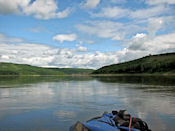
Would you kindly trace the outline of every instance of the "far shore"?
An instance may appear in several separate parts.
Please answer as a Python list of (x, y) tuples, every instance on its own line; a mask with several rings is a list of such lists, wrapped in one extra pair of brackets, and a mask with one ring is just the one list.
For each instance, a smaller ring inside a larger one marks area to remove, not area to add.
[(70, 74), (59, 75), (0, 75), (0, 77), (4, 77), (17, 76), (17, 77), (24, 76), (31, 76), (35, 77), (36, 76), (36, 77), (43, 76), (48, 77), (51, 76), (49, 77), (55, 76), (53, 77), (59, 76), (57, 77), (64, 76), (76, 76), (74, 77), (79, 76), (175, 76), (175, 74), (171, 74), (163, 73), (162, 74), (156, 73), (152, 74), (147, 73), (143, 74), (72, 74), (68, 75)]

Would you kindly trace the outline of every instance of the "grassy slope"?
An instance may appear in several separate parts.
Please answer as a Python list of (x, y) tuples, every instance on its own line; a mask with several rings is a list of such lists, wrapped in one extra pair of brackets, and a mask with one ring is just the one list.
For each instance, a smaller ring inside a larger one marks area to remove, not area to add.
[(44, 68), (27, 65), (21, 64), (4, 63), (2, 63), (0, 61), (0, 75), (65, 75), (69, 74), (67, 75), (74, 74), (88, 74), (92, 72), (94, 70), (88, 69), (83, 69), (67, 68)]
[(28, 65), (20, 64), (4, 63), (0, 63), (0, 75), (62, 75), (65, 73), (58, 71), (54, 71), (52, 70), (39, 67), (36, 67)]
[(175, 53), (169, 53), (165, 54), (161, 54), (159, 55), (147, 56), (142, 58), (127, 62), (123, 63), (106, 66), (99, 69), (93, 72), (93, 74), (125, 74), (136, 73), (134, 74), (141, 73), (160, 73), (175, 74)]

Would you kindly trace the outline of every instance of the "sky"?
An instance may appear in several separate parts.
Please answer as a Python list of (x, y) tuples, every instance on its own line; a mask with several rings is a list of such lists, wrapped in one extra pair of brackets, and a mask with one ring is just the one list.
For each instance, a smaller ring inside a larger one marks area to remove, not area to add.
[(103, 66), (127, 61), (143, 57), (144, 56), (164, 53), (175, 52), (175, 0), (0, 0), (0, 62), (8, 62), (22, 64), (27, 64), (40, 67), (77, 68), (86, 68), (97, 69)]

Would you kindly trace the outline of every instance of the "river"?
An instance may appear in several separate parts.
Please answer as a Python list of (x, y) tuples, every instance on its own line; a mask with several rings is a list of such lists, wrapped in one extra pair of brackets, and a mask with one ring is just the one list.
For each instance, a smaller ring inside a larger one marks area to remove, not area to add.
[(113, 110), (125, 109), (135, 117), (139, 117), (148, 123), (149, 127), (154, 131), (158, 130), (161, 131), (175, 131), (175, 77), (165, 76), (121, 76), (91, 77), (85, 76), (77, 77), (64, 76), (60, 77), (0, 77), (0, 131), (19, 131), (23, 130), (28, 131), (62, 131), (69, 130), (69, 127), (77, 121), (80, 121), (84, 122), (92, 117), (101, 115), (105, 111), (111, 112)]

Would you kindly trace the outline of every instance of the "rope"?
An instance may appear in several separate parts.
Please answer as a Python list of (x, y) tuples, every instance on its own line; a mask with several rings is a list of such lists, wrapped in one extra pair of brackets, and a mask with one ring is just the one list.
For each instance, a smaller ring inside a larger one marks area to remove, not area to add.
[(132, 118), (131, 114), (130, 116), (130, 120), (129, 125), (129, 131), (131, 131)]

